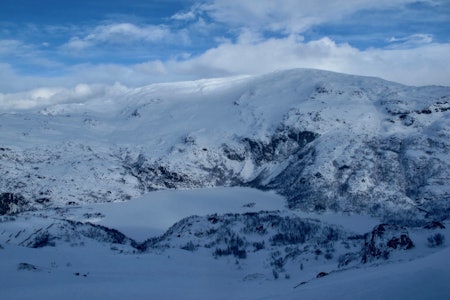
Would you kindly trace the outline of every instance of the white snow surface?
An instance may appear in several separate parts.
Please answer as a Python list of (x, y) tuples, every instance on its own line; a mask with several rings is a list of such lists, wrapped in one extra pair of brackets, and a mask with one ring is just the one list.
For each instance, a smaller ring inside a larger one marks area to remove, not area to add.
[[(172, 222), (193, 213), (201, 215), (216, 212), (222, 213), (231, 212), (240, 213), (270, 209), (284, 209), (284, 199), (275, 194), (244, 188), (216, 188), (197, 190), (160, 191), (126, 202), (103, 203), (71, 208), (63, 212), (36, 212), (12, 221), (5, 218), (0, 225), (0, 287), (2, 299), (125, 299), (347, 299), (445, 299), (450, 297), (450, 269), (448, 263), (450, 256), (450, 248), (446, 245), (431, 250), (426, 245), (427, 232), (412, 232), (416, 247), (409, 253), (399, 253), (395, 260), (383, 263), (338, 269), (335, 263), (320, 260), (302, 267), (287, 265), (289, 277), (274, 279), (267, 269), (265, 258), (257, 253), (239, 262), (232, 258), (216, 259), (211, 256), (209, 249), (202, 249), (192, 252), (173, 248), (142, 253), (136, 253), (125, 246), (94, 242), (87, 240), (81, 244), (64, 244), (36, 249), (25, 248), (4, 241), (9, 238), (19, 236), (28, 230), (32, 231), (48, 223), (50, 218), (73, 218), (83, 221), (82, 214), (100, 212), (104, 216), (98, 219), (92, 218), (87, 220), (110, 226), (139, 239), (147, 238), (154, 234), (162, 233)], [(348, 216), (333, 214), (314, 215), (298, 212), (305, 217), (317, 217), (326, 222), (343, 226), (356, 231), (367, 231), (376, 220), (363, 216)], [(330, 272), (324, 278), (315, 278), (320, 271)], [(449, 241), (450, 229), (440, 230)], [(27, 269), (24, 264), (32, 267)]]
[[(334, 264), (318, 262), (302, 269), (293, 266), (289, 268), (290, 277), (275, 280), (264, 267), (263, 257), (254, 257), (238, 262), (233, 259), (214, 259), (206, 248), (193, 252), (177, 249), (145, 253), (120, 253), (117, 249), (113, 251), (109, 249), (110, 245), (88, 242), (82, 245), (64, 245), (32, 249), (4, 243), (0, 251), (0, 288), (2, 299), (110, 299), (293, 299), (448, 299), (450, 295), (450, 270), (448, 263), (450, 256), (450, 248), (446, 246), (430, 250), (425, 245), (425, 240), (416, 239), (417, 243), (413, 259), (405, 258), (391, 262), (337, 270)], [(321, 278), (314, 278), (319, 271), (331, 272), (326, 276)], [(450, 232), (447, 228), (444, 232), (446, 238), (450, 239)], [(23, 268), (24, 264), (32, 265), (31, 269)]]

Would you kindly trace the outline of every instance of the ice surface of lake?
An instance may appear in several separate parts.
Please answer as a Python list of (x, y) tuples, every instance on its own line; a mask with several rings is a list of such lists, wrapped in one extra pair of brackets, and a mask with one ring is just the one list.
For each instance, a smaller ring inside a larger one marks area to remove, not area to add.
[(223, 188), (216, 188), (185, 190), (169, 190), (152, 192), (126, 202), (119, 202), (88, 205), (87, 209), (92, 213), (101, 213), (105, 217), (94, 221), (97, 224), (117, 229), (133, 239), (140, 241), (163, 234), (173, 224), (188, 216), (197, 215), (201, 216), (216, 213), (220, 214), (227, 213), (236, 213), (281, 210), (285, 209), (286, 199), (272, 192), (265, 192), (254, 189), (238, 187), (228, 188)]

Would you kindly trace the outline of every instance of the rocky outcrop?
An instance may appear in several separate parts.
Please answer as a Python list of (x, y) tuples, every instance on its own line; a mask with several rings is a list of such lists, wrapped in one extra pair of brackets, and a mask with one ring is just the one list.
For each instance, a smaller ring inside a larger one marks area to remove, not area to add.
[(2, 215), (16, 213), (20, 212), (27, 209), (28, 208), (28, 204), (24, 197), (23, 196), (19, 194), (9, 193), (1, 193), (0, 196), (0, 215)]
[(408, 250), (414, 247), (414, 245), (408, 234), (406, 229), (396, 225), (380, 224), (375, 227), (372, 231), (364, 236), (364, 246), (362, 250), (362, 254), (361, 263), (367, 263), (381, 259), (387, 260), (392, 252), (395, 250)]
[(72, 245), (83, 245), (85, 239), (90, 239), (98, 242), (110, 244), (127, 245), (137, 249), (138, 244), (133, 240), (129, 238), (117, 230), (103, 226), (94, 224), (68, 220), (60, 220), (52, 222), (47, 227), (42, 227), (37, 229), (22, 241), (18, 245), (32, 248), (53, 247), (60, 243), (68, 243)]

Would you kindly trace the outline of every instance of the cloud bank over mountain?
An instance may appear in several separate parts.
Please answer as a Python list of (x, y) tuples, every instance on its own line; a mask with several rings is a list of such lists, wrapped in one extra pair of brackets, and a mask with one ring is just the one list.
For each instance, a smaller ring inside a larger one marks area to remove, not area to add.
[(272, 1), (172, 1), (136, 1), (132, 3), (99, 1), (95, 6), (84, 0), (71, 5), (44, 1), (38, 5), (33, 1), (25, 1), (25, 7), (10, 1), (1, 3), (0, 58), (0, 91), (4, 107), (16, 99), (16, 93), (41, 88), (73, 88), (79, 84), (121, 84), (134, 87), (153, 83), (241, 75), (252, 75), (293, 68), (313, 68), (367, 76), (375, 76), (409, 85), (450, 85), (450, 41), (448, 32), (450, 4), (446, 1), (434, 0), (417, 2), (410, 0), (384, 1), (298, 1), (284, 0), (276, 4)]

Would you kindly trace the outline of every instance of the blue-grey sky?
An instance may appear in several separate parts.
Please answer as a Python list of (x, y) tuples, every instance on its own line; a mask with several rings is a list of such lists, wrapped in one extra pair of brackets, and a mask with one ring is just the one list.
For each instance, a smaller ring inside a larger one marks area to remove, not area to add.
[(117, 82), (129, 86), (138, 86), (156, 82), (205, 78), (245, 74), (257, 74), (298, 67), (316, 68), (354, 74), (376, 76), (403, 83), (417, 85), (433, 84), (450, 85), (450, 0), (247, 0), (126, 0), (0, 0), (0, 93), (13, 93), (43, 87), (70, 87), (82, 83), (113, 84)]

